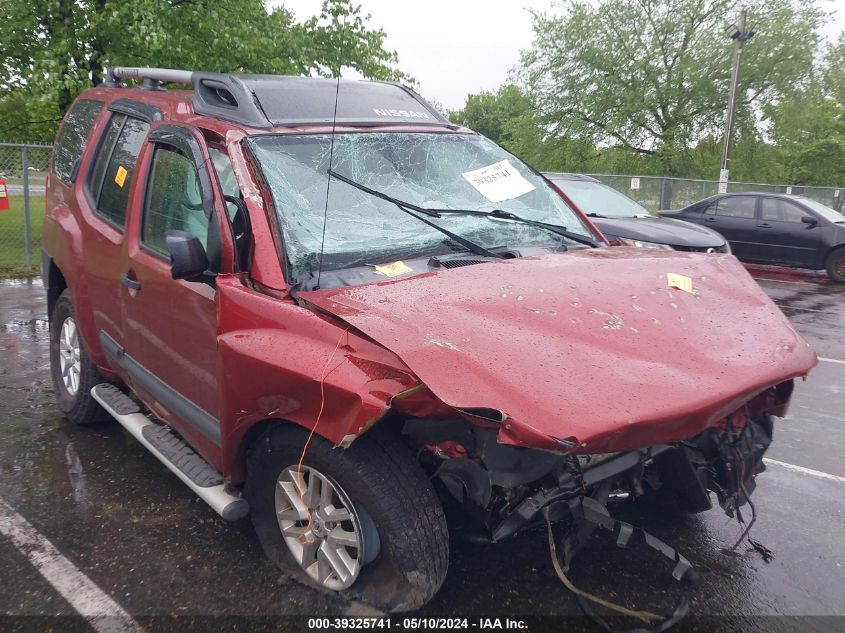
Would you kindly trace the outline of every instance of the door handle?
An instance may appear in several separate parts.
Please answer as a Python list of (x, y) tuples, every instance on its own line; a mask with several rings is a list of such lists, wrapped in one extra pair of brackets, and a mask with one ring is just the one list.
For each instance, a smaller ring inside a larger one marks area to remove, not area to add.
[(141, 286), (141, 282), (135, 279), (130, 278), (128, 273), (124, 273), (121, 277), (121, 282), (126, 286), (132, 290), (140, 290)]
[(716, 222), (716, 218), (705, 218), (705, 221), (711, 223)]
[(769, 228), (772, 226), (768, 223), (764, 222), (765, 223), (760, 223), (756, 226), (764, 228)]

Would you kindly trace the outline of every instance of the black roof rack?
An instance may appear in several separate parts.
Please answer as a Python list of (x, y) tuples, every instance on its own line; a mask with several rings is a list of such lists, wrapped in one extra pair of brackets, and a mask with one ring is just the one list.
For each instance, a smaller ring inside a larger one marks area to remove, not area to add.
[[(197, 113), (257, 128), (284, 127), (333, 124), (359, 126), (404, 125), (435, 125), (458, 129), (408, 86), (392, 82), (341, 80), (322, 78), (269, 75), (241, 75), (155, 68), (113, 67), (106, 70), (105, 86), (120, 87), (123, 79), (141, 80), (143, 89), (162, 90), (161, 83), (178, 83), (192, 86), (194, 91), (191, 100)], [(337, 95), (337, 109), (335, 113), (335, 96)]]

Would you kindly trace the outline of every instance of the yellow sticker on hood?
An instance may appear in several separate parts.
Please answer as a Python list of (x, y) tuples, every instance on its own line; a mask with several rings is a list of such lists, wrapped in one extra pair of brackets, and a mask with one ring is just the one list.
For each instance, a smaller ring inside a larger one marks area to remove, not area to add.
[(676, 288), (685, 292), (689, 293), (693, 292), (692, 278), (684, 275), (673, 273), (667, 273), (667, 283), (670, 288)]
[(408, 266), (401, 260), (388, 264), (375, 266), (375, 271), (378, 273), (392, 278), (406, 273), (413, 272), (413, 269)]

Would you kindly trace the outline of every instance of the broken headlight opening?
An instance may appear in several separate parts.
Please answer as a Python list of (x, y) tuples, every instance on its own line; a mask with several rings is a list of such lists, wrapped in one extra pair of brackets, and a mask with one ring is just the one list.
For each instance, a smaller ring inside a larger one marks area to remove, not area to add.
[[(552, 540), (552, 556), (559, 578), (582, 599), (588, 599), (627, 615), (646, 620), (663, 619), (666, 628), (684, 615), (688, 606), (683, 602), (669, 618), (622, 609), (572, 587), (565, 573), (575, 555), (598, 527), (615, 532), (617, 545), (622, 548), (633, 542), (644, 543), (674, 562), (673, 577), (688, 580), (694, 573), (692, 565), (669, 545), (631, 525), (613, 519), (607, 507), (610, 499), (650, 497), (690, 513), (712, 509), (711, 492), (725, 513), (744, 524), (741, 507), (748, 505), (752, 510), (752, 519), (735, 545), (725, 552), (734, 552), (745, 539), (766, 558), (772, 554), (747, 536), (753, 522), (754, 509), (750, 498), (755, 486), (754, 477), (765, 469), (762, 459), (772, 437), (772, 419), (764, 413), (753, 418), (747, 406), (688, 440), (656, 445), (628, 452), (585, 455), (574, 455), (498, 444), (496, 429), (476, 427), (463, 420), (412, 419), (404, 422), (403, 433), (417, 450), (421, 461), (440, 491), (447, 511), (452, 507), (456, 516), (470, 516), (470, 524), (463, 526), (465, 534), (475, 541), (499, 542), (523, 531), (558, 523), (564, 526), (563, 552), (565, 564), (561, 566)], [(639, 532), (643, 538), (630, 538)]]

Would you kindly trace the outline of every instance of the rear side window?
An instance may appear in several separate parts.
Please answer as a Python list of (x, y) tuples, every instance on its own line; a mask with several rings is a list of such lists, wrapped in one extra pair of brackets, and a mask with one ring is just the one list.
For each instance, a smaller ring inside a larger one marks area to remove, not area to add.
[(710, 205), (704, 213), (710, 215), (724, 216), (753, 219), (755, 215), (756, 197), (752, 196), (736, 196), (730, 197), (722, 198)]
[(124, 224), (129, 193), (138, 155), (150, 126), (146, 122), (121, 114), (116, 114), (112, 118), (105, 134), (94, 166), (89, 184), (90, 191), (96, 211), (122, 229)]
[(76, 161), (80, 159), (85, 149), (92, 128), (103, 107), (103, 102), (88, 100), (77, 100), (66, 115), (60, 132), (56, 140), (52, 169), (54, 174), (63, 182), (70, 183), (73, 179)]
[(761, 206), (761, 216), (763, 221), (801, 222), (801, 219), (808, 214), (796, 205), (788, 201), (777, 198), (763, 198)]
[(204, 248), (208, 248), (209, 220), (205, 213), (197, 172), (192, 161), (181, 153), (169, 147), (161, 145), (156, 148), (152, 164), (143, 216), (142, 242), (151, 249), (163, 255), (167, 255), (166, 240), (167, 233), (172, 230), (185, 231), (199, 239)]

